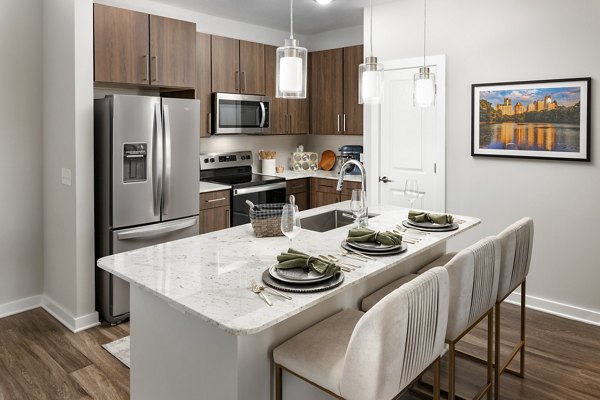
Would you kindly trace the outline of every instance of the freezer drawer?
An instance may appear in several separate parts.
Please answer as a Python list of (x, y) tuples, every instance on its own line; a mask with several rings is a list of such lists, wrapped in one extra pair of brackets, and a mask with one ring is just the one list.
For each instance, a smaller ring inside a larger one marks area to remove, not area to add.
[[(196, 235), (199, 233), (198, 216), (194, 216), (177, 220), (134, 228), (111, 231), (111, 235), (112, 254), (124, 252)], [(100, 269), (97, 269), (97, 284), (100, 318), (113, 324), (121, 322), (129, 317), (129, 284), (119, 278)]]

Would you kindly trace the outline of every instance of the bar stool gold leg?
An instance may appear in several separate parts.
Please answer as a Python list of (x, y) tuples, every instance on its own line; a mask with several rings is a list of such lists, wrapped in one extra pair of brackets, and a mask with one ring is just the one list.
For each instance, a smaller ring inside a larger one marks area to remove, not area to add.
[(501, 367), (500, 364), (500, 305), (498, 302), (495, 306), (495, 329), (494, 334), (495, 338), (494, 351), (495, 352), (494, 359), (494, 366), (495, 364), (494, 373), (494, 399), (497, 400), (499, 399), (499, 387), (500, 371)]
[(525, 337), (526, 309), (525, 305), (526, 301), (526, 280), (524, 280), (522, 284), (521, 293), (521, 337), (520, 337), (522, 345), (520, 351), (520, 377), (523, 378), (525, 377)]

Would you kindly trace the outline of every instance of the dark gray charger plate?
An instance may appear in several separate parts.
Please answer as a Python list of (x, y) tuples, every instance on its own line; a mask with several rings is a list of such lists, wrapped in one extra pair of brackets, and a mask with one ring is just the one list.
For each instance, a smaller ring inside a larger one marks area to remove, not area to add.
[(342, 248), (351, 252), (355, 252), (366, 255), (371, 256), (387, 256), (396, 255), (405, 252), (408, 248), (407, 243), (403, 242), (400, 247), (394, 250), (382, 251), (370, 250), (372, 251), (362, 250), (357, 249), (349, 245), (345, 239), (340, 244)]
[(299, 293), (309, 293), (325, 291), (339, 286), (344, 280), (344, 273), (341, 271), (337, 273), (331, 278), (323, 281), (312, 283), (295, 284), (281, 281), (273, 278), (270, 274), (267, 268), (263, 273), (262, 280), (266, 285), (275, 289), (285, 291)]
[(423, 231), (430, 232), (445, 232), (457, 230), (459, 227), (458, 223), (453, 223), (449, 226), (444, 228), (429, 228), (418, 226), (415, 225), (408, 222), (408, 220), (405, 220), (401, 223), (404, 227)]

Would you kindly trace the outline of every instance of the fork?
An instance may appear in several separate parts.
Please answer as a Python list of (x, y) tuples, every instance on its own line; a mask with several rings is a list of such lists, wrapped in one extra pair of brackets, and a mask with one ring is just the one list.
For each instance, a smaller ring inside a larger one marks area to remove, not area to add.
[(328, 255), (327, 257), (332, 260), (338, 263), (343, 264), (349, 267), (354, 268), (362, 268), (360, 267), (362, 266), (351, 263), (345, 262), (342, 263), (340, 259), (334, 255)]
[(340, 267), (343, 271), (348, 272), (354, 271), (354, 269), (346, 265), (341, 263), (336, 260), (332, 259), (327, 256), (323, 255), (319, 255), (319, 259), (320, 258), (325, 261), (330, 262), (332, 262), (340, 266)]

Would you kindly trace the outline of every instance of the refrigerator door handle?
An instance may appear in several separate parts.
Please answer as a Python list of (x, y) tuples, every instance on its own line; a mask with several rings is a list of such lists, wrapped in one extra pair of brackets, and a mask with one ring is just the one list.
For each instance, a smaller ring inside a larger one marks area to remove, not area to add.
[(163, 130), (162, 117), (160, 108), (160, 104), (155, 104), (155, 117), (156, 127), (155, 148), (153, 160), (154, 163), (155, 181), (156, 182), (154, 196), (154, 215), (160, 215), (161, 202), (163, 187)]
[(164, 184), (163, 207), (163, 213), (168, 216), (169, 203), (171, 191), (171, 135), (170, 120), (169, 109), (168, 105), (163, 105), (164, 127), (165, 134), (164, 138)]
[(198, 224), (198, 216), (194, 217), (160, 224), (148, 227), (141, 227), (120, 231), (117, 235), (117, 240), (124, 240), (150, 237), (185, 229), (194, 226)]

